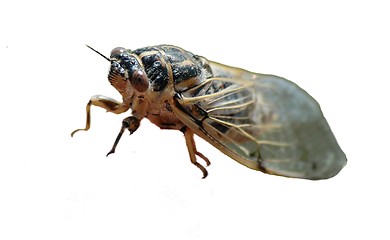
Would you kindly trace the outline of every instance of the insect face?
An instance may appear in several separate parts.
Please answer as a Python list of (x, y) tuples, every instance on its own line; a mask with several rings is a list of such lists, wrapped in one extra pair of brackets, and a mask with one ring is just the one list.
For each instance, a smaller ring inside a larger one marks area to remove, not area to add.
[(111, 51), (110, 60), (111, 64), (108, 76), (110, 83), (121, 93), (127, 92), (131, 88), (141, 93), (146, 91), (149, 86), (149, 82), (147, 77), (141, 65), (136, 57), (131, 54), (131, 51), (120, 47), (115, 48)]

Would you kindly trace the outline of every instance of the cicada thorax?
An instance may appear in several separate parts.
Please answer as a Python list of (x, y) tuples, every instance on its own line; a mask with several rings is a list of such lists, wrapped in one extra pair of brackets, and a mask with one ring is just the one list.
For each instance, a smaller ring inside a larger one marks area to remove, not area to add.
[[(206, 59), (195, 55), (178, 47), (166, 45), (155, 46), (143, 48), (131, 51), (131, 55), (137, 58), (149, 81), (148, 87), (148, 91), (139, 94), (138, 99), (141, 95), (143, 101), (148, 101), (145, 118), (146, 116), (151, 122), (164, 129), (181, 129), (184, 125), (176, 116), (170, 107), (174, 100), (174, 97), (186, 90), (200, 84), (212, 76), (211, 70)], [(139, 112), (137, 105), (134, 101), (131, 108), (134, 112)]]
[(204, 81), (206, 79), (213, 75), (206, 59), (202, 57), (193, 54), (178, 47), (167, 45), (159, 45), (161, 46), (148, 47), (135, 50), (131, 53), (138, 55), (141, 60), (151, 85), (151, 90), (156, 92), (163, 91), (168, 86), (173, 87), (174, 92), (180, 92), (197, 85)]

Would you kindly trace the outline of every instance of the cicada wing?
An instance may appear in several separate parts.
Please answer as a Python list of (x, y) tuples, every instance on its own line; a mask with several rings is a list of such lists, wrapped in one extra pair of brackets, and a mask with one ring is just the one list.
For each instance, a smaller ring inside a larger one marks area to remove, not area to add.
[(177, 105), (173, 110), (181, 121), (193, 130), (201, 137), (240, 163), (250, 168), (277, 175), (309, 179), (324, 179), (332, 177), (338, 173), (346, 163), (346, 157), (337, 142), (317, 103), (310, 95), (293, 83), (277, 76), (257, 74), (211, 62), (214, 77), (207, 80), (200, 85), (182, 92), (177, 99)]

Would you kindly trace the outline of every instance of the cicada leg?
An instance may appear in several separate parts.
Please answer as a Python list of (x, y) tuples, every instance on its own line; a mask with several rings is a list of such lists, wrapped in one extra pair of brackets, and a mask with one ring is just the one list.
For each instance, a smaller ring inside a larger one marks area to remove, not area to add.
[(128, 110), (130, 106), (129, 104), (122, 103), (114, 99), (105, 96), (99, 95), (94, 95), (87, 104), (86, 107), (86, 113), (87, 115), (86, 120), (86, 124), (85, 128), (79, 129), (74, 130), (71, 134), (72, 138), (76, 132), (83, 130), (81, 131), (88, 131), (90, 127), (91, 121), (91, 107), (92, 105), (100, 107), (105, 109), (109, 112), (111, 112), (117, 114), (122, 113)]
[(200, 157), (206, 162), (207, 166), (211, 165), (210, 164), (210, 162), (208, 158), (206, 157), (201, 153), (197, 151), (194, 139), (194, 132), (190, 129), (186, 127), (180, 130), (184, 133), (184, 135), (186, 143), (190, 158), (191, 162), (192, 163), (201, 170), (203, 174), (203, 178), (206, 178), (208, 174), (208, 173), (204, 166), (197, 162), (196, 157), (196, 155)]
[(115, 150), (120, 139), (123, 134), (124, 130), (127, 129), (130, 131), (130, 134), (134, 133), (139, 127), (140, 125), (140, 120), (133, 116), (131, 116), (126, 118), (122, 121), (122, 125), (119, 133), (113, 145), (112, 149), (108, 152), (106, 156), (111, 155), (109, 154), (115, 153)]

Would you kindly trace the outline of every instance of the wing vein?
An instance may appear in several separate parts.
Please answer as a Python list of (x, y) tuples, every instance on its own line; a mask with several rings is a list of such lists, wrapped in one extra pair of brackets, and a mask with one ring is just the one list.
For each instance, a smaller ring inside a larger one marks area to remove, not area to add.
[(237, 109), (244, 108), (254, 103), (256, 101), (252, 100), (251, 101), (240, 104), (234, 105), (235, 106), (220, 107), (212, 108), (208, 110), (207, 109), (207, 113), (210, 113), (214, 111), (222, 110)]

